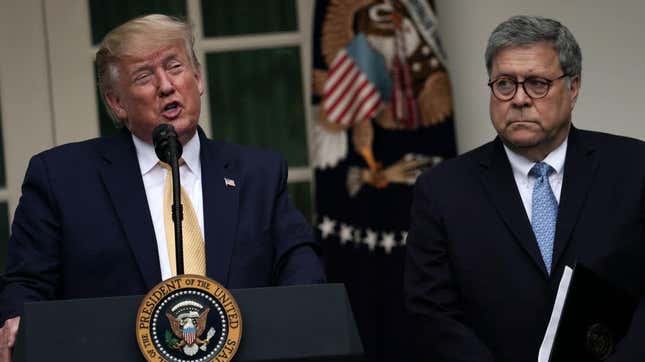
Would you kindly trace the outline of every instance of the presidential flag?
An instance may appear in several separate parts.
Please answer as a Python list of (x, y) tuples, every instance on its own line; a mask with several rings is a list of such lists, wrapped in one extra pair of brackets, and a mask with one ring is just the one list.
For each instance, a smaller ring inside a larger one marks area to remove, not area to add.
[(368, 361), (407, 361), (412, 359), (406, 344), (408, 330), (403, 305), (403, 267), (413, 185), (421, 172), (456, 154), (451, 88), (443, 52), (437, 32), (437, 19), (430, 3), (424, 0), (317, 0), (315, 11), (312, 106), (315, 117), (311, 135), (312, 155), (315, 171), (316, 224), (323, 251), (328, 280), (346, 285)]

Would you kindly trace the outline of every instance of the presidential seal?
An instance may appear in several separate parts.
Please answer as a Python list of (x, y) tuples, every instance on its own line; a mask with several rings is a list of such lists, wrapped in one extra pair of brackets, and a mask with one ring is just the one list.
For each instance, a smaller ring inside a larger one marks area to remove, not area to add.
[(199, 275), (181, 275), (164, 281), (155, 286), (144, 298), (138, 310), (136, 322), (136, 332), (139, 348), (147, 361), (190, 362), (204, 362), (208, 361), (225, 362), (230, 361), (236, 353), (241, 339), (242, 325), (241, 313), (237, 304), (230, 292), (214, 280)]
[(589, 354), (591, 354), (596, 361), (604, 361), (609, 358), (614, 349), (614, 339), (611, 330), (605, 325), (601, 323), (596, 323), (587, 328), (586, 343), (586, 348)]

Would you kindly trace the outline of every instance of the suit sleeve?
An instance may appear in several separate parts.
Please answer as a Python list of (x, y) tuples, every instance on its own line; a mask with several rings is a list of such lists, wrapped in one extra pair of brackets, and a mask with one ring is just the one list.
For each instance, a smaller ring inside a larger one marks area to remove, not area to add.
[(294, 206), (289, 199), (287, 185), (287, 165), (285, 160), (280, 158), (279, 177), (272, 215), (272, 237), (275, 242), (276, 262), (274, 266), (273, 284), (278, 285), (311, 284), (326, 282), (319, 255), (320, 249), (314, 237), (312, 229), (302, 215)]
[(46, 166), (41, 156), (34, 156), (30, 161), (22, 188), (22, 195), (15, 213), (12, 228), (12, 234), (9, 240), (7, 266), (2, 278), (0, 297), (0, 325), (6, 319), (22, 314), (24, 302), (45, 300), (54, 298), (59, 272), (59, 256), (60, 228), (55, 204), (49, 185)]
[(411, 338), (417, 358), (424, 361), (461, 362), (480, 362), (493, 361), (492, 355), (485, 344), (478, 337), (464, 322), (459, 292), (451, 271), (449, 242), (442, 220), (440, 198), (434, 195), (441, 193), (434, 186), (426, 172), (418, 181), (415, 187), (411, 218), (411, 224), (407, 240), (407, 251), (404, 281), (406, 308), (409, 314), (412, 334)]

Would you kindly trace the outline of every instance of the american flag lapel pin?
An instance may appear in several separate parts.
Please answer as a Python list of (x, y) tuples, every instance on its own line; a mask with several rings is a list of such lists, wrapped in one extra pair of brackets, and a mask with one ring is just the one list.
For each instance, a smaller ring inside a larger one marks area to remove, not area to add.
[(224, 182), (226, 187), (228, 187), (235, 188), (236, 186), (234, 179), (224, 178)]

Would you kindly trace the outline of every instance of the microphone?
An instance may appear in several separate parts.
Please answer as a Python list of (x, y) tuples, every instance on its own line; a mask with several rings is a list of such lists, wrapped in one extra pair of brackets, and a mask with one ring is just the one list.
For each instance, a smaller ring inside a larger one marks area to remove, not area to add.
[(173, 158), (176, 162), (181, 157), (183, 150), (182, 146), (178, 141), (177, 134), (173, 126), (169, 124), (161, 124), (155, 128), (152, 134), (153, 142), (156, 154), (161, 161), (170, 165)]
[(174, 224), (175, 242), (176, 265), (177, 275), (184, 275), (183, 250), (182, 226), (183, 214), (183, 207), (181, 201), (181, 191), (179, 168), (179, 159), (182, 153), (183, 149), (181, 145), (178, 141), (177, 134), (173, 126), (169, 124), (161, 124), (153, 130), (152, 137), (156, 155), (161, 161), (170, 165), (171, 171), (173, 191), (172, 218)]

